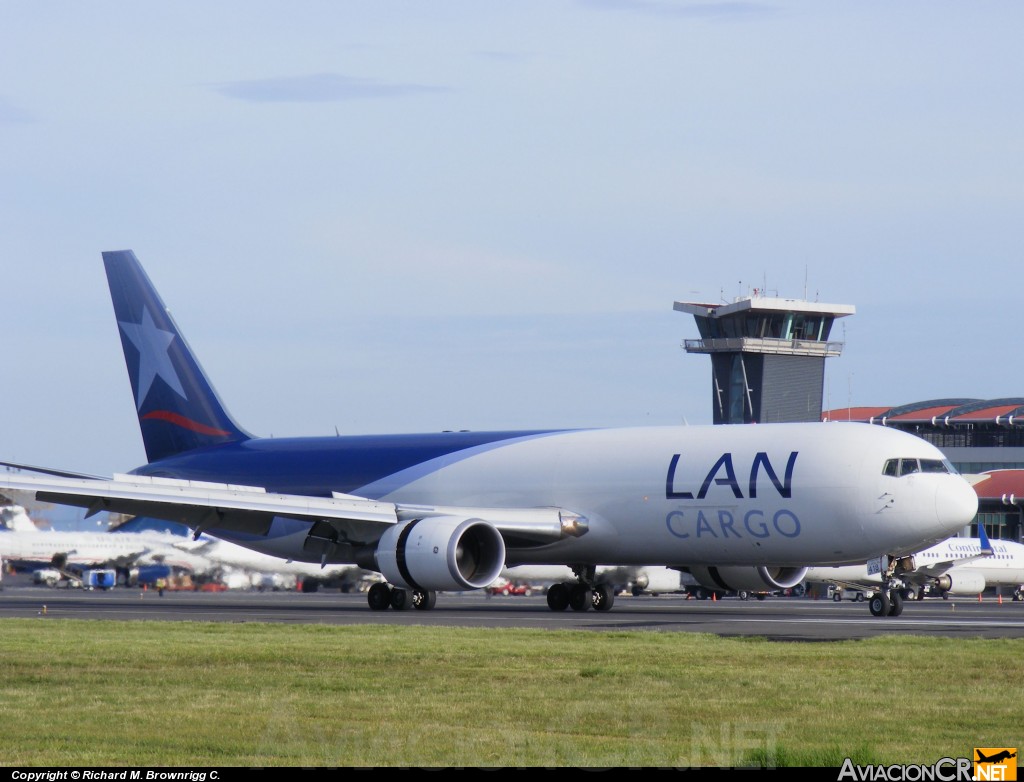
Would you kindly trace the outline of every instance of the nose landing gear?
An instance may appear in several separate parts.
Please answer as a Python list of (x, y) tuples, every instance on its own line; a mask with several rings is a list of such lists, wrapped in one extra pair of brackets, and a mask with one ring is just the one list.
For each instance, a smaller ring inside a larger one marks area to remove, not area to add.
[(885, 589), (873, 595), (869, 601), (869, 610), (874, 617), (898, 616), (902, 613), (904, 604), (904, 599), (899, 589)]

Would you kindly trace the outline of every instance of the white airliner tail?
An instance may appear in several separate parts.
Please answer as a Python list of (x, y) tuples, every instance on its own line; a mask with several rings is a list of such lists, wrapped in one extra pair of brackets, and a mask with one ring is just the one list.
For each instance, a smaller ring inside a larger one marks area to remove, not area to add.
[(17, 505), (11, 505), (0, 508), (0, 526), (8, 530), (15, 532), (39, 532), (38, 528), (28, 515), (24, 507)]

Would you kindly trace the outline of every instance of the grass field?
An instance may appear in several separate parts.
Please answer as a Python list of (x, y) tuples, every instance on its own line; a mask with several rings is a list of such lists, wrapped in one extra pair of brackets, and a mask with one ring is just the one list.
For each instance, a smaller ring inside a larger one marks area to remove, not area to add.
[(6, 619), (0, 622), (0, 764), (7, 766), (660, 766), (836, 766), (848, 756), (858, 763), (933, 763), (943, 757), (970, 757), (973, 747), (1021, 745), (1020, 694), (1024, 685), (1021, 641), (894, 637), (826, 643), (786, 643), (679, 633), (555, 631), (444, 628)]

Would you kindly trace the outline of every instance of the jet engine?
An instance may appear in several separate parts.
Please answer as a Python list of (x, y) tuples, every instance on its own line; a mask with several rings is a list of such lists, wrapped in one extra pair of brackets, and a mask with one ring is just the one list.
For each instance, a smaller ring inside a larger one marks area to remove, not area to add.
[(950, 572), (935, 579), (935, 586), (941, 591), (961, 595), (977, 595), (985, 589), (986, 583), (984, 576), (977, 572), (964, 571), (962, 572)]
[(483, 520), (452, 516), (436, 516), (400, 523), (388, 529), (379, 541), (374, 555), (378, 571), (393, 585), (408, 589), (445, 591), (483, 588), (496, 581), (505, 563), (505, 547), (503, 538), (495, 527)]
[(701, 585), (710, 589), (733, 591), (763, 591), (767, 589), (784, 589), (794, 587), (804, 579), (808, 568), (758, 566), (754, 567), (693, 567), (689, 568), (692, 575)]

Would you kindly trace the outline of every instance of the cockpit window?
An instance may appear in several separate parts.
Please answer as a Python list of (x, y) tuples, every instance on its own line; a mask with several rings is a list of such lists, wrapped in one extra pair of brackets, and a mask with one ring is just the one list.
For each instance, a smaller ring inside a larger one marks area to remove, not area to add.
[(891, 459), (886, 461), (883, 468), (883, 474), (892, 477), (903, 476), (919, 472), (928, 473), (942, 473), (955, 474), (955, 470), (950, 462), (944, 459), (920, 459), (903, 458), (901, 459)]

